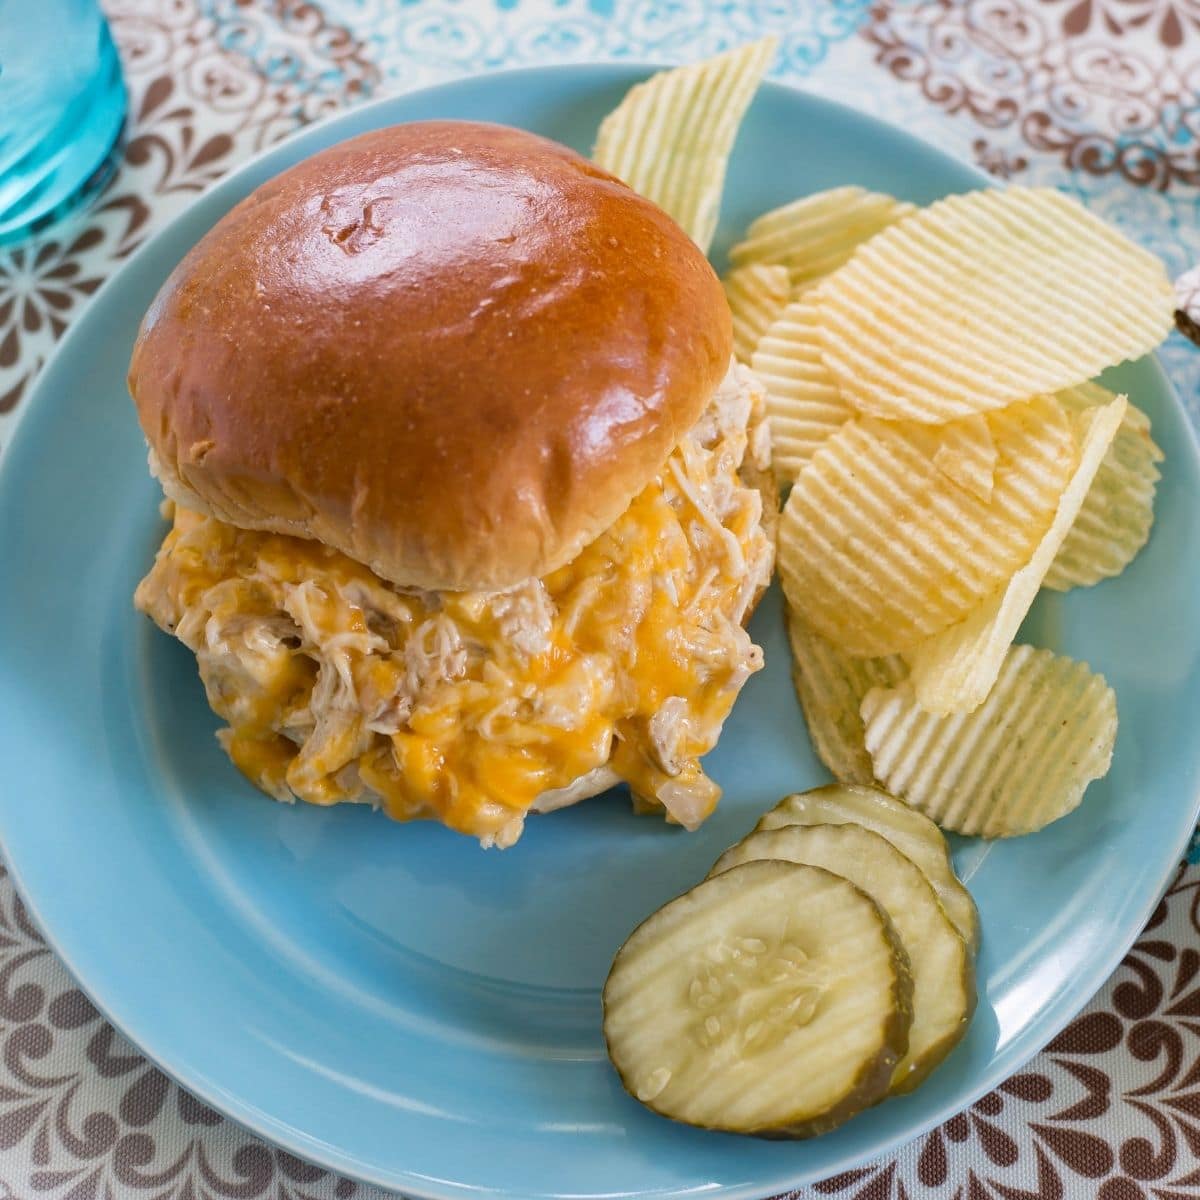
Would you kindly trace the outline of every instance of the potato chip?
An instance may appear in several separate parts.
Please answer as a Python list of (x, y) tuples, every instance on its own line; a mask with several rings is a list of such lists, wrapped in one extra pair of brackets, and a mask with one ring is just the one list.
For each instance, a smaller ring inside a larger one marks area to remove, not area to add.
[(1115, 393), (1093, 381), (1089, 381), (1060, 391), (1056, 398), (1068, 412), (1077, 413), (1089, 408), (1098, 407), (1110, 403), (1115, 397)]
[(984, 702), (998, 676), (1007, 653), (1046, 576), (1078, 516), (1126, 411), (1125, 397), (1114, 397), (1108, 405), (1074, 414), (1080, 450), (1078, 463), (1059, 501), (1053, 521), (1027, 564), (1015, 573), (1005, 588), (962, 621), (939, 633), (908, 655), (913, 689), (918, 703), (929, 712), (941, 716), (972, 711)]
[(618, 107), (601, 122), (592, 160), (665, 209), (706, 253), (716, 229), (727, 164), (740, 123), (776, 51), (776, 38), (766, 38), (706, 60), (659, 73), (631, 89)]
[(1022, 644), (1010, 648), (995, 686), (983, 705), (969, 715), (944, 718), (926, 712), (918, 703), (911, 682), (869, 692), (861, 705), (868, 749), (876, 776), (895, 794), (948, 830), (991, 837), (1006, 837), (1036, 831), (1077, 807), (1089, 782), (1108, 773), (1117, 729), (1116, 697), (1103, 678), (1082, 663)]
[(790, 292), (786, 267), (761, 264), (753, 264), (735, 270), (726, 275), (723, 282), (733, 321), (734, 353), (738, 360), (748, 365), (759, 341), (787, 305)]
[(815, 325), (815, 307), (811, 301), (803, 298), (789, 305), (761, 339), (751, 361), (753, 371), (767, 390), (767, 409), (772, 441), (772, 464), (780, 484), (792, 482), (822, 444), (855, 414), (841, 396), (822, 360)]
[[(1154, 518), (1153, 506), (1163, 452), (1152, 439), (1150, 418), (1131, 403), (1078, 515), (1042, 585), (1062, 592), (1078, 586), (1089, 586), (1120, 574), (1148, 541)], [(1111, 402), (1114, 394), (1096, 385), (1085, 385), (1058, 394), (1061, 403), (1073, 409)]]
[(812, 743), (819, 758), (839, 781), (872, 785), (874, 778), (870, 758), (865, 749), (863, 725), (859, 710), (863, 698), (873, 687), (890, 687), (907, 677), (907, 667), (898, 655), (876, 658), (854, 658), (812, 630), (789, 609), (786, 620), (793, 661), (793, 682), (802, 707)]
[(909, 650), (971, 613), (1027, 562), (1047, 529), (1076, 462), (1077, 450), (1067, 415), (1052, 397), (1041, 397), (988, 415), (987, 422), (997, 453), (993, 494), (986, 502), (950, 481), (933, 462), (942, 439), (939, 427), (862, 418), (847, 423), (815, 455), (798, 478), (786, 503), (779, 531), (778, 561), (785, 594), (795, 611), (817, 631), (853, 655), (878, 656)]
[(902, 218), (916, 211), (915, 206), (856, 186), (844, 186), (807, 196), (764, 214), (751, 224), (744, 240), (733, 246), (729, 259), (736, 266), (758, 263), (783, 264), (789, 269), (793, 290), (798, 291), (808, 288), (846, 262), (861, 243)]
[(983, 501), (989, 500), (992, 494), (996, 461), (996, 451), (987, 422), (981, 413), (946, 423), (942, 430), (941, 442), (934, 456), (934, 464), (949, 478)]
[[(801, 297), (788, 307), (762, 336), (751, 364), (769, 392), (768, 409), (773, 445), (773, 468), (780, 484), (791, 483), (821, 443), (854, 414), (823, 361), (814, 301)], [(731, 260), (745, 262), (741, 272), (770, 263), (790, 272), (793, 290), (803, 291), (847, 260), (861, 242), (916, 209), (889, 196), (850, 186), (818, 193), (767, 213), (754, 222), (745, 241), (732, 249)]]
[(1163, 263), (1068, 197), (1054, 190), (1012, 187), (951, 196), (917, 212), (871, 239), (817, 289), (824, 357), (846, 398), (863, 412), (877, 416), (938, 423), (1068, 387), (1124, 359), (1136, 357), (1158, 345), (1172, 325), (1172, 290)]

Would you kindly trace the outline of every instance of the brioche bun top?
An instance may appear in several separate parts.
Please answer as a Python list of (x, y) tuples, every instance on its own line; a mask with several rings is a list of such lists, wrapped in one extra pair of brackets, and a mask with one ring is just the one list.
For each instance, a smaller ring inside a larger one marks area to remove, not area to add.
[(562, 566), (614, 522), (701, 414), (729, 365), (732, 325), (721, 286), (700, 250), (666, 213), (576, 152), (524, 131), (480, 123), (433, 121), (382, 128), (330, 147), (268, 181), (224, 216), (178, 265), (147, 312), (134, 351), (128, 380), (165, 489), (175, 500), (238, 526), (319, 540), (353, 557), (393, 583), (427, 589), (500, 589)]

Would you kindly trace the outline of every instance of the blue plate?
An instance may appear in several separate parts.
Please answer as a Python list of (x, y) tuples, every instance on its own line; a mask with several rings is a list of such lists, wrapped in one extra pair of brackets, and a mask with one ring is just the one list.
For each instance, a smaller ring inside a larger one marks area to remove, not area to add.
[[(598, 993), (614, 950), (642, 917), (689, 885), (782, 794), (823, 782), (792, 693), (777, 595), (770, 595), (753, 620), (769, 666), (747, 686), (710, 766), (727, 793), (716, 816), (693, 836), (633, 816), (616, 796), (533, 821), (516, 849), (491, 853), (436, 826), (397, 826), (365, 810), (278, 806), (250, 788), (220, 753), (191, 655), (132, 611), (130, 596), (163, 533), (124, 374), (140, 316), (171, 267), (228, 208), (266, 178), (324, 146), (377, 125), (430, 117), (501, 119), (587, 149), (600, 118), (646, 70), (622, 65), (544, 69), (475, 79), (374, 104), (302, 133), (224, 180), (148, 244), (98, 295), (42, 375), (0, 475), (0, 739), (2, 847), (37, 922), (102, 1011), (184, 1086), (258, 1133), (332, 1169), (424, 1197), (681, 1195), (698, 1191), (757, 1197), (844, 1170), (933, 1126), (1017, 1069), (1096, 992), (1147, 919), (1196, 817), (1200, 697), (1200, 482), (1191, 432), (1157, 365), (1145, 360), (1113, 375), (1150, 413), (1167, 455), (1152, 543), (1123, 577), (1091, 590), (1041, 599), (1027, 636), (1090, 662), (1116, 686), (1122, 721), (1113, 768), (1076, 813), (1038, 835), (991, 847), (963, 842), (955, 853), (982, 910), (981, 1002), (968, 1037), (925, 1086), (812, 1143), (774, 1144), (690, 1130), (650, 1115), (624, 1095), (603, 1054)], [(972, 170), (880, 122), (774, 84), (756, 99), (731, 164), (719, 250), (764, 209), (817, 189), (854, 182), (920, 202), (987, 182)]]

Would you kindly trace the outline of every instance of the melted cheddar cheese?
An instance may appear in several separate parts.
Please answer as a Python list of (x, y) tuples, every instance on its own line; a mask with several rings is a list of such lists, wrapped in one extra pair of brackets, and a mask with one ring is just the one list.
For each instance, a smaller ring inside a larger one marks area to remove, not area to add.
[(762, 490), (747, 483), (767, 466), (762, 396), (749, 373), (734, 367), (707, 413), (621, 518), (567, 566), (502, 593), (429, 593), (394, 587), (346, 556), (317, 542), (240, 529), (181, 507), (136, 600), (137, 606), (195, 651), (211, 706), (230, 726), (219, 735), (234, 762), (256, 785), (275, 797), (323, 804), (369, 800), (399, 820), (433, 817), (488, 844), (511, 845), (528, 810), (564, 802), (622, 778), (637, 796), (690, 828), (703, 821), (720, 795), (697, 762), (712, 746), (742, 684), (762, 663), (742, 624), (770, 574), (773, 549), (763, 523)]

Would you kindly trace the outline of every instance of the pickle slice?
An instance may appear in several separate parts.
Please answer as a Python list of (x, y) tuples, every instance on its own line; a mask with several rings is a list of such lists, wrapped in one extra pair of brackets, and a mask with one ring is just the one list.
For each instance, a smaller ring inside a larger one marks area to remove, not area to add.
[(885, 838), (857, 824), (790, 826), (751, 834), (720, 857), (710, 873), (710, 878), (748, 862), (765, 859), (798, 863), (823, 868), (842, 876), (872, 898), (889, 917), (907, 953), (913, 983), (913, 1017), (907, 1053), (894, 1070), (890, 1091), (912, 1091), (946, 1056), (966, 1031), (975, 1004), (974, 967), (965, 941), (951, 923), (925, 875)]
[(807, 1137), (830, 1130), (885, 1095), (896, 1065), (906, 1052), (911, 1021), (911, 980), (900, 940), (878, 905), (848, 881), (817, 867), (762, 861), (738, 866), (676, 898), (641, 924), (616, 954), (604, 991), (604, 1031), (610, 1058), (629, 1094), (660, 1114), (691, 1125), (769, 1137)]
[(931, 884), (948, 917), (965, 940), (973, 955), (977, 951), (980, 935), (977, 910), (970, 894), (955, 874), (943, 834), (932, 820), (880, 789), (854, 784), (836, 784), (788, 796), (761, 818), (754, 832), (790, 825), (811, 825), (856, 823), (882, 836), (919, 867)]

